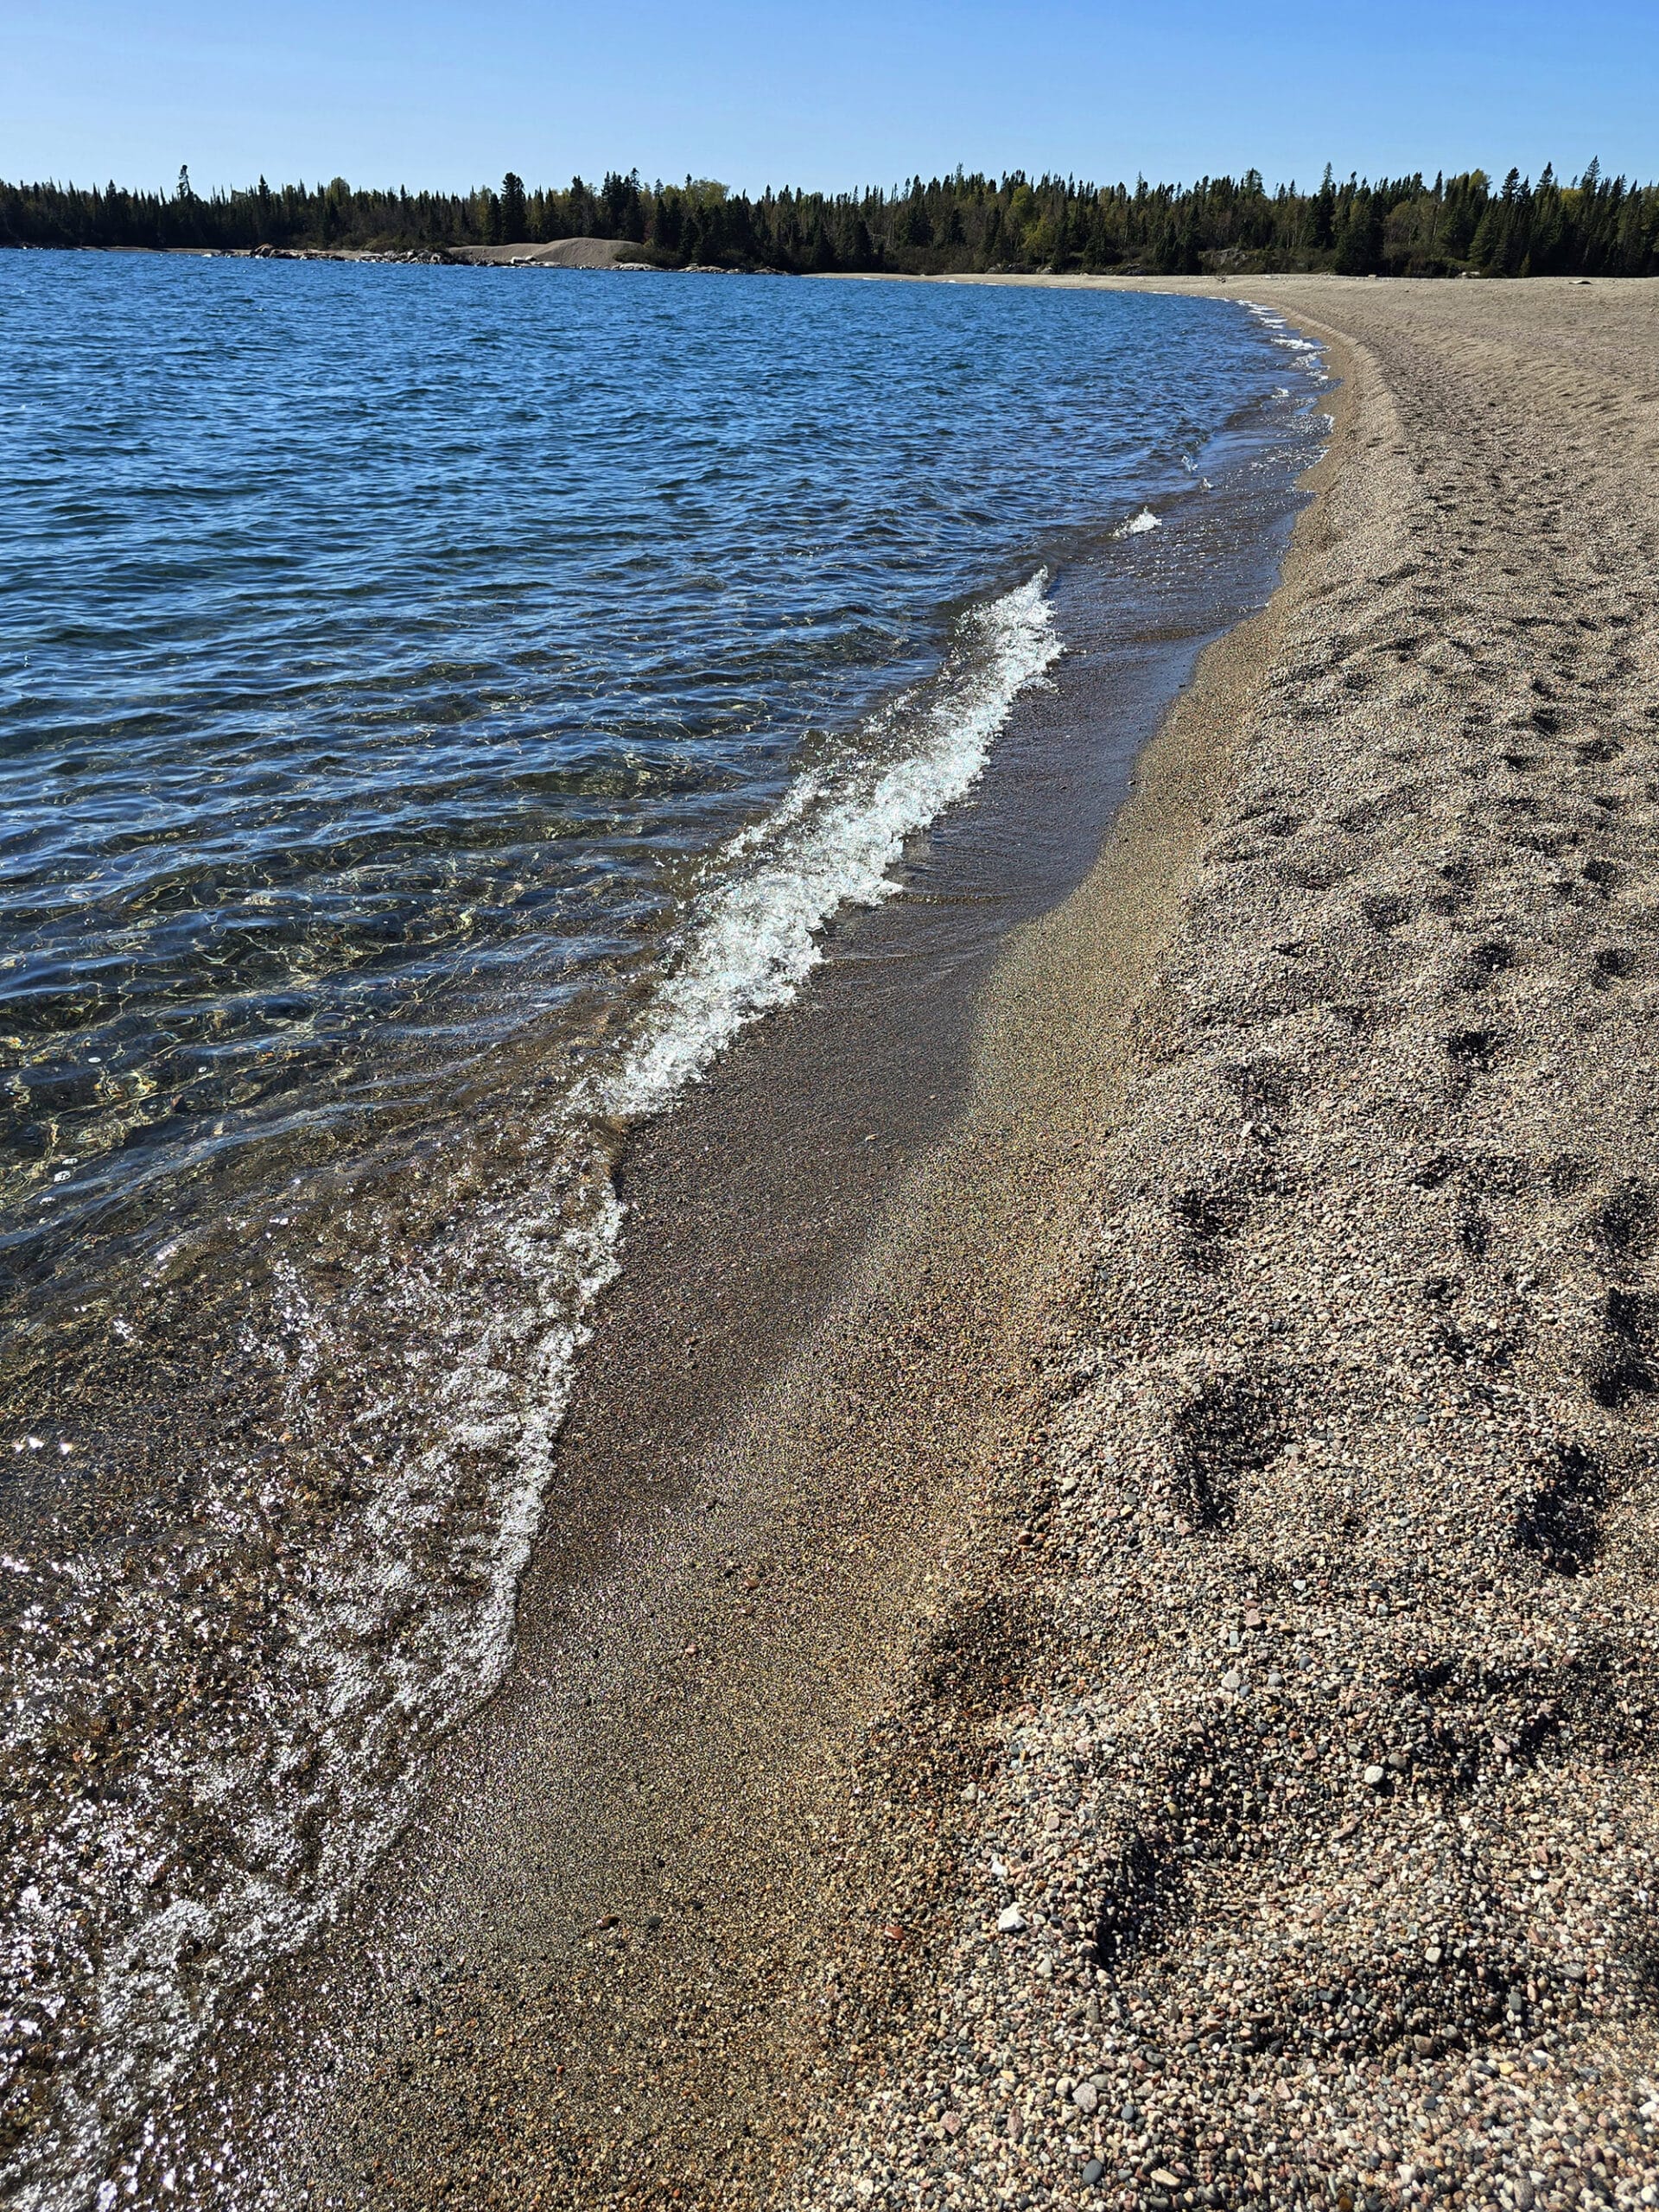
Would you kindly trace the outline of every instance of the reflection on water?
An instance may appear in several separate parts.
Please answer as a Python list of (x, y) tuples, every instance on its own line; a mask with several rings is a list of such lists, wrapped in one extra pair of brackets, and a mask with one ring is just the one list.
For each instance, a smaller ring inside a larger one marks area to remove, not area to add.
[(510, 272), (120, 261), (54, 255), (0, 263), (0, 357), (10, 353), (0, 461), (16, 578), (0, 617), (4, 876), (0, 905), (0, 1014), (8, 1058), (0, 1135), (1, 1253), (27, 1281), (72, 1262), (81, 1238), (142, 1224), (168, 1179), (311, 1122), (338, 1132), (371, 1109), (411, 1110), (463, 1062), (566, 1008), (584, 979), (639, 970), (676, 913), (680, 870), (775, 799), (801, 749), (929, 664), (959, 602), (1179, 474), (1178, 454), (1271, 372), (1268, 350), (1234, 312), (1204, 302), (645, 277), (629, 283)]

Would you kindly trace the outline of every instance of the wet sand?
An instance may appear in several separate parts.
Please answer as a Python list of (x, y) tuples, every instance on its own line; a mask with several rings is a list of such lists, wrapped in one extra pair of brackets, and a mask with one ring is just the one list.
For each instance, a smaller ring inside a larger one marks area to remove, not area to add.
[(535, 1570), (513, 1685), (447, 1758), (431, 1804), (352, 1939), (371, 1968), (319, 2015), (297, 2139), (270, 2113), (267, 2192), (354, 2202), (796, 2204), (1560, 2203), (1659, 2190), (1651, 2128), (1652, 1583), (1654, 860), (1659, 645), (1654, 605), (1656, 287), (1302, 282), (1241, 287), (1333, 342), (1343, 382), (1332, 445), (1272, 605), (1211, 651), (1156, 741), (1089, 880), (975, 981), (972, 1047), (873, 1172), (856, 1084), (827, 1116), (822, 1207), (842, 1224), (795, 1255), (764, 1205), (742, 1214), (742, 1132), (767, 1125), (792, 1015), (722, 1078), (733, 1114), (674, 1116), (639, 1185), (706, 1203), (645, 1221), (610, 1366), (602, 1333), (567, 1449), (591, 1506)]
[(226, 2047), (171, 2159), (183, 2177), (229, 2114), (225, 2164), (242, 2196), (426, 2202), (440, 2177), (454, 2197), (628, 2200), (677, 2187), (687, 2202), (767, 2201), (790, 2171), (799, 2126), (823, 2086), (822, 2005), (836, 1962), (872, 1928), (849, 1821), (861, 1743), (943, 1618), (985, 1445), (1018, 1396), (1046, 1275), (1026, 1271), (1087, 1123), (1048, 1132), (1056, 1158), (1033, 1161), (1024, 1087), (980, 1084), (975, 1014), (1009, 928), (1049, 910), (1089, 871), (1140, 753), (1205, 639), (1270, 593), (1297, 499), (1283, 465), (1265, 507), (1260, 475), (1188, 504), (1154, 542), (1141, 537), (1059, 575), (1053, 588), (1069, 651), (1053, 684), (1023, 699), (978, 792), (911, 851), (902, 903), (845, 919), (802, 1002), (747, 1034), (704, 1083), (631, 1145), (621, 1175), (631, 1224), (562, 1442), (550, 1530), (521, 1596), (518, 1657), (500, 1694), (443, 1755), (419, 1821), (351, 1923), (266, 1991), (251, 2050)]

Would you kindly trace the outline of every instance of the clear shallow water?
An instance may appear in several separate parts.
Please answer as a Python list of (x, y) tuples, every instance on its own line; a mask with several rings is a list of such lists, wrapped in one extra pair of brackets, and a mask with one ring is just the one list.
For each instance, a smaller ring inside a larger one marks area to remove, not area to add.
[(137, 1228), (181, 1171), (215, 1170), (299, 1121), (350, 1131), (529, 1026), (556, 1014), (598, 974), (635, 969), (681, 906), (686, 865), (779, 798), (798, 760), (939, 657), (963, 601), (1023, 581), (1073, 532), (1096, 531), (1161, 486), (1272, 358), (1239, 314), (1204, 303), (698, 278), (608, 284), (538, 275), (17, 256), (0, 261), (1, 472), (13, 574), (0, 624), (0, 945), (7, 1074), (0, 1153), (3, 1261), (28, 1280), (61, 1267), (75, 1237)]
[(551, 1448), (591, 1300), (616, 1264), (611, 1153), (630, 1116), (663, 1109), (742, 1024), (796, 991), (839, 904), (889, 896), (905, 840), (970, 792), (1012, 709), (1064, 646), (1046, 580), (1061, 567), (1132, 590), (1130, 553), (1216, 481), (1287, 480), (1317, 435), (1290, 334), (1226, 304), (1101, 294), (0, 256), (1, 464), (14, 560), (0, 619), (0, 1039), (7, 1115), (0, 1149), (13, 1332), (7, 1363), (8, 1807), (2, 2142), (25, 2202), (85, 2202), (272, 1954), (301, 1942), (374, 1864), (414, 1799), (427, 1746), (499, 1678), (527, 1548), (556, 1496)]

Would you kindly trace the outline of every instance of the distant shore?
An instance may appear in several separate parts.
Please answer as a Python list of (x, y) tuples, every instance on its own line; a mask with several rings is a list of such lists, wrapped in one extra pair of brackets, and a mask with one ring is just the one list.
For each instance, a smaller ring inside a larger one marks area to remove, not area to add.
[(197, 191), (181, 168), (175, 190), (0, 181), (0, 241), (39, 245), (400, 251), (521, 251), (512, 241), (624, 243), (624, 259), (782, 273), (1090, 270), (1207, 276), (1318, 272), (1410, 276), (1659, 276), (1659, 184), (1603, 173), (1595, 160), (1572, 178), (1547, 165), (1534, 177), (1440, 164), (1434, 173), (1339, 179), (1328, 167), (1319, 184), (1268, 183), (1257, 168), (1182, 183), (965, 171), (829, 194), (788, 186), (747, 194), (711, 179), (649, 182), (636, 172), (530, 188), (516, 173), (464, 192), (352, 185), (343, 177)]
[[(789, 270), (759, 263), (679, 261), (628, 240), (583, 235), (543, 243), (391, 247), (178, 245), (162, 248), (124, 245), (96, 246), (73, 250), (120, 253), (163, 252), (183, 257), (380, 265), (523, 268), (604, 272), (776, 276), (798, 276), (811, 281), (1195, 292), (1203, 296), (1236, 296), (1255, 288), (1287, 284), (1346, 287), (1357, 283), (1522, 283), (1548, 287), (1649, 284), (1659, 279), (1606, 272), (1566, 276), (1507, 277), (1472, 270), (1450, 270), (1431, 277), (1366, 273), (1291, 275), (1247, 270), (1188, 276), (1155, 274), (1136, 267), (1111, 270), (996, 270), (978, 271), (912, 271), (897, 269)], [(12, 251), (61, 251), (29, 243)]]

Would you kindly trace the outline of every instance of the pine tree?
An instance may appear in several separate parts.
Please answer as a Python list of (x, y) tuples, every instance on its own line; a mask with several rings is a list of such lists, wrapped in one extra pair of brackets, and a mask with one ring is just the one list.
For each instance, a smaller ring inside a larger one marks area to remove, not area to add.
[(527, 233), (527, 206), (525, 190), (522, 179), (510, 170), (504, 177), (499, 198), (501, 242), (509, 244), (523, 242)]

